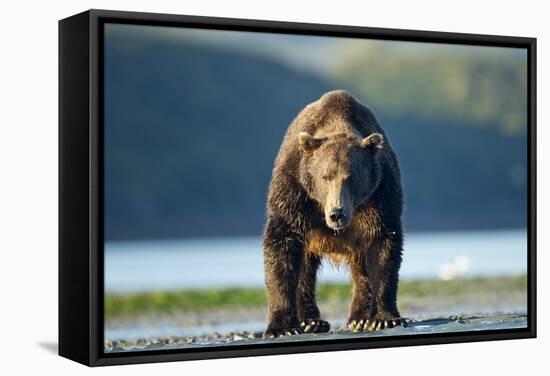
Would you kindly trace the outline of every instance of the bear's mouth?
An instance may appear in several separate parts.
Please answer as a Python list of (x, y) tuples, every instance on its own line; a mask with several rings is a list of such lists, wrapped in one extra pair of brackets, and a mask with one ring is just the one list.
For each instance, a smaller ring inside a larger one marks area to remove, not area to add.
[(347, 224), (346, 226), (334, 227), (328, 227), (333, 231), (334, 235), (335, 236), (339, 236), (344, 234), (348, 227)]
[(348, 228), (351, 222), (350, 218), (343, 218), (337, 221), (331, 220), (331, 218), (324, 217), (324, 221), (327, 228), (327, 229), (332, 231), (334, 235), (335, 236), (339, 236), (344, 234)]

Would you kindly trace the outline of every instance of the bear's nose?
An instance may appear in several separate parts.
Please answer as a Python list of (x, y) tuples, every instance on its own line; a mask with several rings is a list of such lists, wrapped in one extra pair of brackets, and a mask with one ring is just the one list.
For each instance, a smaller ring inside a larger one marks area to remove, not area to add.
[(332, 209), (330, 213), (329, 218), (335, 223), (341, 224), (345, 222), (346, 218), (346, 215), (343, 209), (341, 208), (334, 208), (336, 209)]

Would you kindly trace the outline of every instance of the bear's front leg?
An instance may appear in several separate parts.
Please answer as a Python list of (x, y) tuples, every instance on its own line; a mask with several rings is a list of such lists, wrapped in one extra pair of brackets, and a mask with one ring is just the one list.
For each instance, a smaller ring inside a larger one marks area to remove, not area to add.
[(297, 314), (297, 298), (296, 294), (302, 265), (303, 253), (303, 243), (297, 234), (293, 233), (285, 223), (270, 218), (267, 223), (264, 235), (264, 259), (265, 277), (268, 306), (268, 325), (263, 338), (271, 338), (302, 333)]
[(348, 324), (348, 328), (353, 331), (374, 331), (397, 326), (403, 323), (397, 308), (398, 274), (402, 258), (402, 240), (394, 235), (394, 239), (380, 239), (374, 242), (364, 257), (360, 257), (352, 264), (353, 290), (353, 297)]

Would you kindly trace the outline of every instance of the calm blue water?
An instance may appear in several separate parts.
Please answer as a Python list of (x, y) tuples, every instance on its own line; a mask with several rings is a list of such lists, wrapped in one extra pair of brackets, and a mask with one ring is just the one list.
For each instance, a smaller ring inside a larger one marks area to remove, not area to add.
[[(111, 292), (240, 287), (254, 287), (263, 286), (263, 267), (261, 238), (228, 238), (220, 239), (120, 242), (106, 242), (105, 247), (105, 290)], [(525, 230), (502, 231), (464, 232), (410, 233), (406, 234), (404, 258), (400, 275), (402, 279), (424, 279), (439, 278), (448, 279), (464, 276), (507, 275), (527, 273), (527, 234)], [(325, 263), (320, 271), (319, 282), (348, 282), (349, 275), (345, 268), (337, 269)]]

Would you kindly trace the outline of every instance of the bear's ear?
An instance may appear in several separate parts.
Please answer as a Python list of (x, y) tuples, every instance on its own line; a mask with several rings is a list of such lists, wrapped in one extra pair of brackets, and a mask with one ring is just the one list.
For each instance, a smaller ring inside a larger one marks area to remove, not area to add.
[(314, 138), (313, 136), (306, 132), (301, 132), (299, 135), (299, 144), (302, 150), (306, 152), (310, 152), (320, 147), (325, 140), (325, 138)]
[(360, 145), (365, 148), (381, 149), (383, 148), (383, 145), (384, 139), (381, 133), (373, 133), (372, 134), (364, 138), (360, 141)]

